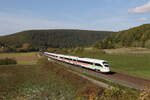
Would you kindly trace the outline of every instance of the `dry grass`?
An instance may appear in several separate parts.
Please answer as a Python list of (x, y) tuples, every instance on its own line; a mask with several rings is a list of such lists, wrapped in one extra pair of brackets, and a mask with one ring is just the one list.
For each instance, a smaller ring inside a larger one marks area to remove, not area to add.
[(142, 91), (140, 94), (139, 100), (150, 100), (150, 86), (149, 86), (143, 90)]
[[(121, 92), (124, 90), (107, 90), (103, 88), (99, 87), (98, 87), (94, 84), (83, 78), (66, 70), (64, 67), (51, 62), (49, 62), (45, 59), (40, 59), (38, 63), (38, 65), (18, 65), (0, 66), (0, 99), (5, 100), (56, 100), (111, 100), (111, 99), (113, 95), (114, 100), (115, 100), (115, 98), (119, 100), (126, 100), (126, 96), (132, 98), (127, 100), (135, 100), (137, 99), (137, 94), (136, 96), (131, 94), (132, 93), (127, 93)], [(107, 96), (107, 99), (103, 99), (106, 95), (111, 93), (112, 94)]]
[(44, 64), (36, 65), (14, 65), (4, 66), (0, 66), (0, 99), (5, 100), (21, 100), (19, 99), (26, 100), (34, 100), (32, 99), (41, 100), (45, 99), (52, 100), (75, 100), (77, 97), (77, 90), (83, 88), (85, 84), (86, 85), (89, 84), (92, 86), (94, 85), (96, 87), (95, 85), (84, 79), (72, 73), (67, 71), (61, 67), (56, 64), (47, 62), (48, 61), (44, 61)]
[(150, 49), (137, 47), (133, 47), (129, 48), (124, 48), (110, 49), (104, 49), (105, 53), (110, 54), (131, 54), (129, 53), (136, 54), (148, 54), (146, 53), (150, 54)]
[(35, 64), (38, 58), (37, 56), (37, 52), (30, 52), (28, 53), (0, 53), (0, 59), (8, 58), (12, 58), (17, 60), (18, 64)]

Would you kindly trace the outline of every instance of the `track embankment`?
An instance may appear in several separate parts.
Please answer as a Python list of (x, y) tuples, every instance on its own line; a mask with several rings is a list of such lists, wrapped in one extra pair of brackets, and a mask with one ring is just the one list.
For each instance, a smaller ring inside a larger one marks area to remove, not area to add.
[(84, 74), (89, 75), (93, 77), (105, 80), (111, 82), (121, 85), (131, 88), (138, 89), (142, 90), (143, 89), (147, 87), (148, 86), (150, 86), (150, 80), (148, 80), (132, 76), (129, 75), (116, 72), (112, 72), (107, 74), (104, 74), (99, 72), (95, 72), (95, 71), (83, 68), (73, 65), (72, 65), (62, 62), (54, 60), (51, 60), (57, 63), (61, 64), (70, 69)]
[(111, 74), (106, 75), (111, 78), (115, 78), (117, 80), (121, 80), (126, 82), (130, 84), (136, 88), (138, 88), (142, 89), (148, 86), (150, 86), (150, 80), (145, 79), (133, 76), (131, 76), (126, 74), (115, 72), (117, 73)]

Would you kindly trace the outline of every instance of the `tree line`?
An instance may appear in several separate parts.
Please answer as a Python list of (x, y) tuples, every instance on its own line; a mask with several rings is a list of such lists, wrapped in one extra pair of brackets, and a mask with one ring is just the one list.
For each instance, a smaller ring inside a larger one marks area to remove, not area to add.
[(103, 31), (98, 31), (80, 30), (31, 30), (27, 31), (19, 32), (17, 33), (5, 36), (1, 36), (0, 39), (0, 45), (1, 49), (0, 51), (36, 51), (42, 48), (50, 48), (48, 47), (55, 48), (70, 48), (80, 46), (89, 46), (93, 44), (95, 42), (103, 39), (112, 33), (113, 32)]
[(107, 49), (114, 48), (129, 47), (139, 47), (150, 48), (150, 24), (145, 24), (143, 25), (129, 29), (130, 30), (126, 30), (114, 33), (104, 39), (100, 41), (95, 42), (93, 45), (94, 47), (98, 48)]

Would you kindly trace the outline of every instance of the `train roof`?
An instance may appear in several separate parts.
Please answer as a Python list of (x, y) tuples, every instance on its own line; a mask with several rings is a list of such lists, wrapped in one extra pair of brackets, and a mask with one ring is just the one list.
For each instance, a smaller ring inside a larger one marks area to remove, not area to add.
[(89, 58), (82, 58), (74, 56), (65, 55), (52, 53), (45, 52), (48, 54), (54, 55), (57, 56), (69, 58), (74, 59), (85, 61), (90, 62), (98, 63), (107, 62), (104, 60), (95, 59)]
[(107, 62), (104, 60), (95, 59), (89, 58), (79, 58), (79, 60), (91, 62), (98, 63)]

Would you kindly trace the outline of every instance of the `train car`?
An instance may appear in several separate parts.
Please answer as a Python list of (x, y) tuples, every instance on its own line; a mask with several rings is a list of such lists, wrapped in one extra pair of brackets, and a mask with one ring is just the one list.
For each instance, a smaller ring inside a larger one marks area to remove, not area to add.
[(110, 70), (108, 62), (105, 60), (94, 59), (88, 58), (84, 58), (73, 56), (71, 56), (59, 54), (52, 53), (44, 52), (44, 55), (48, 57), (49, 58), (57, 60), (71, 64), (80, 66), (86, 68), (101, 72), (106, 73), (110, 72)]

